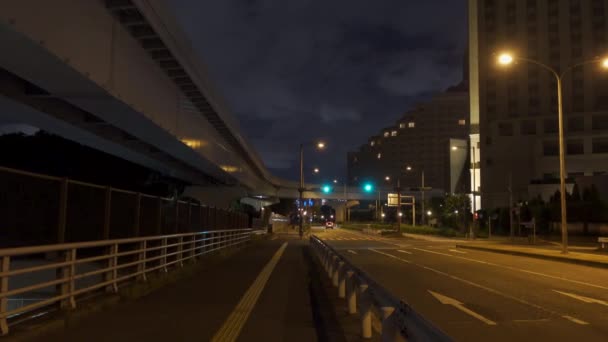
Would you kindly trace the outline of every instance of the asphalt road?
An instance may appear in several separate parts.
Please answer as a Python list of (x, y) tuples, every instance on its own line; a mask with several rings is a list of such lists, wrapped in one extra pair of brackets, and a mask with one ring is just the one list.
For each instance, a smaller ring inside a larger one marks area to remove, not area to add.
[(334, 247), (353, 263), (444, 331), (458, 341), (608, 341), (608, 271), (596, 268), (523, 257), (456, 249), (454, 240), (436, 239), (432, 241), (408, 239), (383, 238), (337, 229), (328, 231), (315, 231), (316, 235)]

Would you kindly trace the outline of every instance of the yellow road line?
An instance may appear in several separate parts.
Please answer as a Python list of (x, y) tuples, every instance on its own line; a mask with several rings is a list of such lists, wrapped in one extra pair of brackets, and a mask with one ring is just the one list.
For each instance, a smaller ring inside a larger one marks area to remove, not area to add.
[(221, 327), (214, 336), (211, 341), (216, 342), (231, 342), (236, 341), (240, 333), (255, 305), (269, 278), (287, 246), (288, 242), (285, 242), (272, 257), (259, 274), (249, 289), (245, 293), (237, 305)]

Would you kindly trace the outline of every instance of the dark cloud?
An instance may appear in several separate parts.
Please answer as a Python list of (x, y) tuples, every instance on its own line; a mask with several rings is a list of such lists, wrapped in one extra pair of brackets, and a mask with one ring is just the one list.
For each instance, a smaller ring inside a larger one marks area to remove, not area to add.
[(466, 39), (466, 0), (435, 0), (415, 1), (393, 0), (374, 1), (362, 0), (307, 0), (287, 1), (265, 0), (226, 0), (218, 1), (172, 0), (176, 13), (193, 45), (211, 69), (211, 74), (241, 123), (243, 131), (262, 156), (267, 166), (283, 177), (296, 178), (297, 149), (300, 142), (322, 137), (328, 140), (329, 150), (321, 154), (306, 154), (310, 166), (318, 165), (327, 179), (345, 175), (345, 152), (355, 149), (381, 128), (391, 124), (414, 104), (460, 80)]

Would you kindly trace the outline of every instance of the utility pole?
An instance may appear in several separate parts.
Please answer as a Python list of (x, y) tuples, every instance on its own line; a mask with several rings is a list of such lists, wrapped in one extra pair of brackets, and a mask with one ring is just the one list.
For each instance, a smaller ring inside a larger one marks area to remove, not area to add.
[(300, 186), (298, 190), (299, 192), (299, 204), (298, 208), (299, 220), (299, 232), (301, 238), (303, 234), (303, 197), (304, 185), (303, 162), (303, 148), (304, 148), (303, 144), (300, 144)]
[(509, 215), (510, 233), (510, 237), (512, 241), (514, 239), (513, 218), (513, 207), (512, 186), (512, 172), (510, 172), (509, 175), (508, 183), (509, 201)]
[(400, 176), (397, 180), (397, 197), (398, 201), (397, 212), (397, 217), (398, 231), (400, 234), (401, 230), (401, 214), (400, 216), (401, 210), (401, 195)]
[(424, 226), (425, 222), (425, 177), (424, 170), (422, 170), (422, 174), (421, 191), (421, 225)]

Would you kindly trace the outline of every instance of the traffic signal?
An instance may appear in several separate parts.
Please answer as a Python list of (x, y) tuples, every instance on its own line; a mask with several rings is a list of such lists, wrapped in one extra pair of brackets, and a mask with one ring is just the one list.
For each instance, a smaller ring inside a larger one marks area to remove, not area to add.
[(327, 185), (323, 185), (321, 189), (324, 194), (329, 194), (332, 190), (331, 186)]
[(370, 183), (366, 183), (365, 185), (364, 183), (363, 190), (368, 193), (372, 192), (374, 188), (372, 184)]

